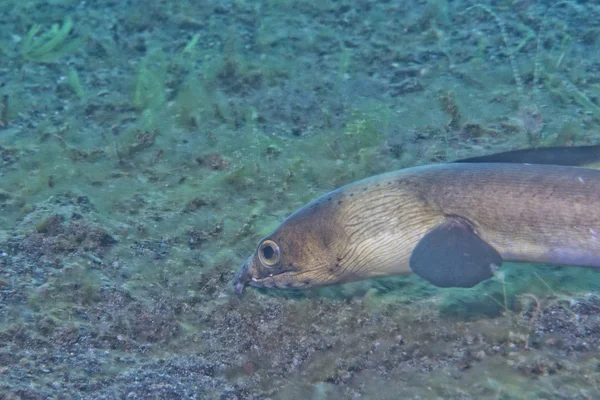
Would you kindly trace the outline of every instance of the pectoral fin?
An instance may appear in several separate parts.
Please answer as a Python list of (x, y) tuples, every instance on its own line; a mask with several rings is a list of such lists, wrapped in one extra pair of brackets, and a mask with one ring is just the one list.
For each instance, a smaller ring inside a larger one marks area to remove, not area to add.
[(471, 287), (493, 276), (494, 268), (501, 265), (502, 259), (499, 253), (489, 244), (480, 238), (473, 230), (467, 222), (457, 217), (451, 217), (426, 234), (417, 244), (411, 255), (409, 263), (411, 270), (422, 278), (439, 287)]

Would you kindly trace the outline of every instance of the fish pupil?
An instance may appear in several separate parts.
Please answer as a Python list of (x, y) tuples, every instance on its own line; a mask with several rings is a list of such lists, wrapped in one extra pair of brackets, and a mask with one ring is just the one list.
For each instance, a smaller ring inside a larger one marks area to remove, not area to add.
[(275, 251), (272, 246), (268, 246), (268, 245), (263, 248), (263, 255), (265, 258), (266, 259), (270, 259), (274, 256), (275, 252)]

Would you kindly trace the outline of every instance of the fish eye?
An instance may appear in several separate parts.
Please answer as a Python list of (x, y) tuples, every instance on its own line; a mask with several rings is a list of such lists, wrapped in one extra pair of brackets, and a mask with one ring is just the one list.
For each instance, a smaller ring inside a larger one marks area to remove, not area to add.
[(274, 242), (270, 240), (264, 240), (259, 247), (258, 255), (261, 262), (266, 266), (272, 266), (278, 263), (280, 258), (280, 253), (278, 245)]

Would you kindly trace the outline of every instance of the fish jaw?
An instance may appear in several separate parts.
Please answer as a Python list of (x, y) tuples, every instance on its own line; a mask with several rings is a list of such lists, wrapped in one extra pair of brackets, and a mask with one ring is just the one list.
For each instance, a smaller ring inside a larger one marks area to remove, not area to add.
[(241, 296), (248, 285), (256, 288), (283, 289), (302, 289), (306, 288), (308, 284), (296, 279), (296, 272), (290, 271), (277, 273), (263, 270), (258, 267), (255, 255), (252, 255), (241, 267), (232, 282), (236, 293)]
[(236, 293), (239, 295), (243, 295), (245, 287), (249, 285), (258, 288), (285, 288), (286, 286), (278, 281), (286, 280), (286, 274), (281, 274), (270, 273), (270, 271), (265, 271), (256, 260), (256, 255), (252, 255), (242, 266), (235, 277), (232, 282)]

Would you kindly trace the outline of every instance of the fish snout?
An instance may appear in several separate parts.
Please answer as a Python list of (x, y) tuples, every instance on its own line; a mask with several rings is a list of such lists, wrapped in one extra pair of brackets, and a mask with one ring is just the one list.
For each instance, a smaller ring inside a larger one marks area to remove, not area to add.
[(252, 256), (243, 264), (238, 273), (233, 280), (232, 284), (233, 284), (236, 293), (241, 296), (243, 293), (245, 287), (251, 279), (251, 268), (250, 268), (253, 263), (253, 256)]

